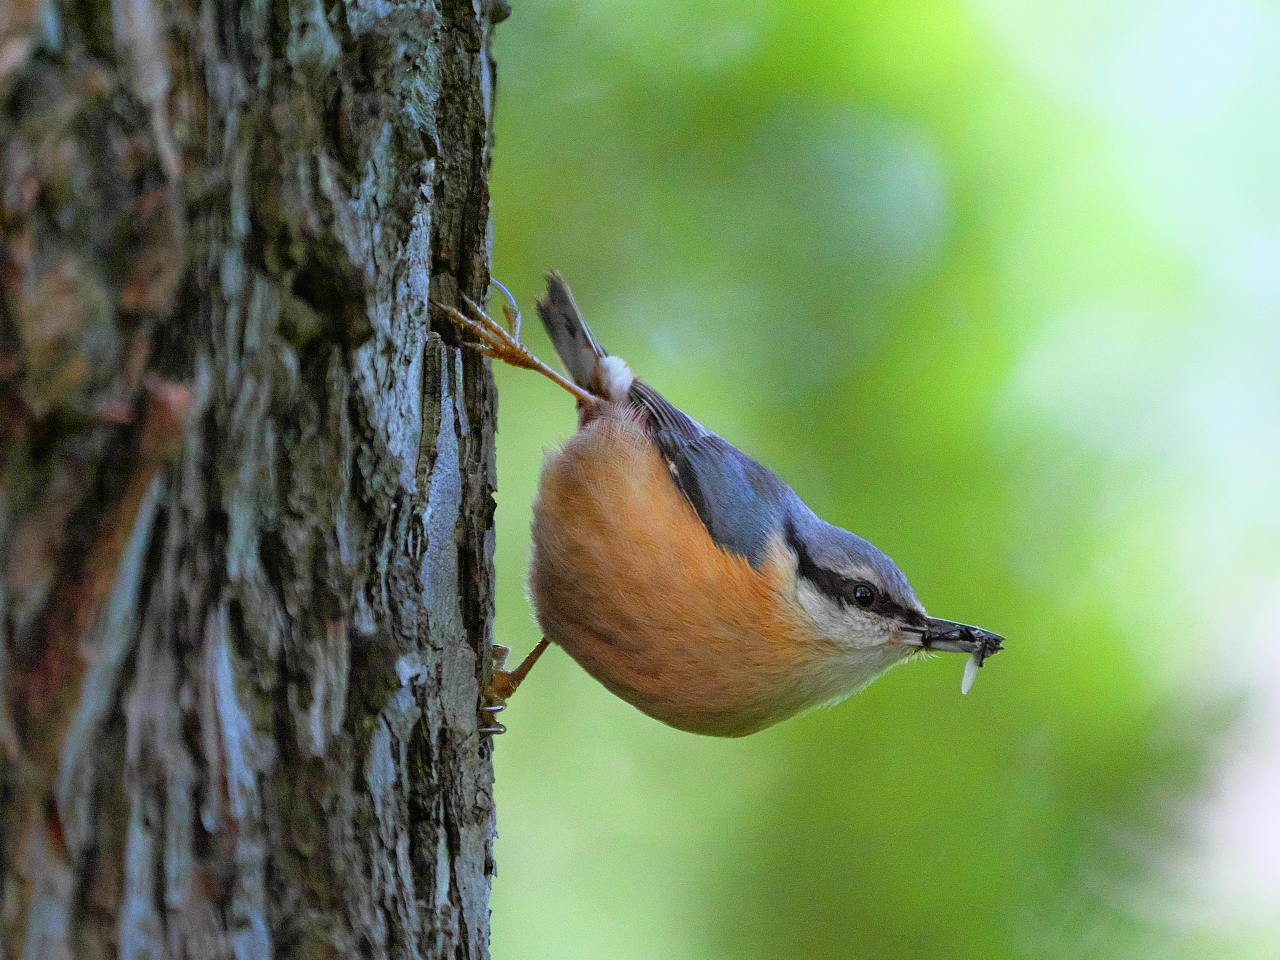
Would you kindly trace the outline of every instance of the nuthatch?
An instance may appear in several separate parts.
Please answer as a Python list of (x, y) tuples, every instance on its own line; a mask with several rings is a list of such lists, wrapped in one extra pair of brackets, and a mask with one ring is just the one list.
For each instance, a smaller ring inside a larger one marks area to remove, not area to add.
[(606, 688), (652, 717), (687, 732), (732, 737), (750, 734), (812, 707), (833, 704), (860, 690), (891, 666), (931, 650), (970, 653), (961, 692), (967, 692), (984, 659), (1002, 648), (1002, 637), (976, 627), (929, 617), (906, 577), (887, 555), (865, 539), (822, 520), (775, 474), (682, 412), (603, 349), (582, 316), (565, 281), (554, 272), (537, 310), (572, 381), (536, 359), (519, 341), (519, 313), (506, 307), (510, 332), (466, 300), (467, 316), (433, 303), (435, 312), (476, 333), (485, 354), (548, 376), (578, 397), (579, 430), (563, 447), (546, 458), (534, 507), (531, 593), (544, 639), (515, 671), (497, 670), (488, 711), (497, 712), (550, 642), (557, 643)]

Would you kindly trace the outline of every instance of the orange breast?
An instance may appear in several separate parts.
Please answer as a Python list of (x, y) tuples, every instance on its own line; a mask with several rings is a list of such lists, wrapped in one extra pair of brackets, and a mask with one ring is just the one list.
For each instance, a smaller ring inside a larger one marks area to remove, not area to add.
[(614, 410), (586, 424), (561, 451), (548, 457), (534, 509), (531, 587), (538, 618), (544, 632), (611, 691), (648, 714), (679, 729), (710, 735), (739, 736), (757, 731), (830, 696), (821, 679), (840, 652), (834, 641), (819, 637), (812, 621), (794, 598), (794, 567), (780, 542), (759, 572), (745, 559), (720, 550), (674, 482), (664, 460), (631, 416)]

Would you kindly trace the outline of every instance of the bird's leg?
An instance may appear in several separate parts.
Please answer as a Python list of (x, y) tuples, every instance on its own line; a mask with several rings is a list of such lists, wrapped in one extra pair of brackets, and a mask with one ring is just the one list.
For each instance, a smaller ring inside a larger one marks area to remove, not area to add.
[(496, 715), (506, 709), (506, 700), (510, 698), (550, 644), (544, 637), (512, 672), (505, 669), (511, 648), (498, 644), (493, 644), (492, 651), (493, 661), (492, 680), (484, 695), (484, 704), (481, 708), (481, 734), (492, 735), (504, 733), (507, 728), (496, 720)]
[(519, 339), (520, 311), (504, 304), (504, 310), (510, 326), (510, 331), (491, 318), (464, 294), (462, 298), (465, 313), (434, 301), (428, 303), (431, 314), (472, 332), (480, 342), (470, 345), (491, 357), (520, 368), (533, 370), (549, 378), (589, 407), (593, 407), (600, 402), (598, 398), (562, 375), (531, 353)]

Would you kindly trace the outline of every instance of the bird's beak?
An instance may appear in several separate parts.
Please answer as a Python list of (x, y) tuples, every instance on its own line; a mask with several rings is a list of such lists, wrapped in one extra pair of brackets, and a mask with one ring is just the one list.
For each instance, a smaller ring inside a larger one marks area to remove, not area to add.
[(979, 667), (986, 658), (1002, 649), (1004, 638), (992, 632), (976, 627), (952, 621), (929, 617), (920, 644), (927, 649), (948, 652), (968, 653), (974, 656)]
[(978, 669), (982, 666), (985, 659), (1003, 648), (1003, 638), (995, 633), (976, 627), (951, 621), (934, 618), (927, 618), (925, 626), (916, 642), (925, 649), (949, 652), (970, 653), (970, 660), (966, 665), (962, 682), (962, 694), (967, 694), (973, 685)]

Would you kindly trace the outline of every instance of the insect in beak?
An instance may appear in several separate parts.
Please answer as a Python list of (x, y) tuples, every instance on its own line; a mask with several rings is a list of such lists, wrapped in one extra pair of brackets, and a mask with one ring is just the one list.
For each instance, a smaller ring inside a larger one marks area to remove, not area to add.
[(1003, 637), (981, 628), (952, 621), (929, 617), (917, 640), (908, 641), (926, 649), (947, 652), (970, 653), (970, 659), (966, 665), (962, 682), (962, 694), (967, 694), (973, 685), (978, 670), (987, 658), (1002, 649)]

